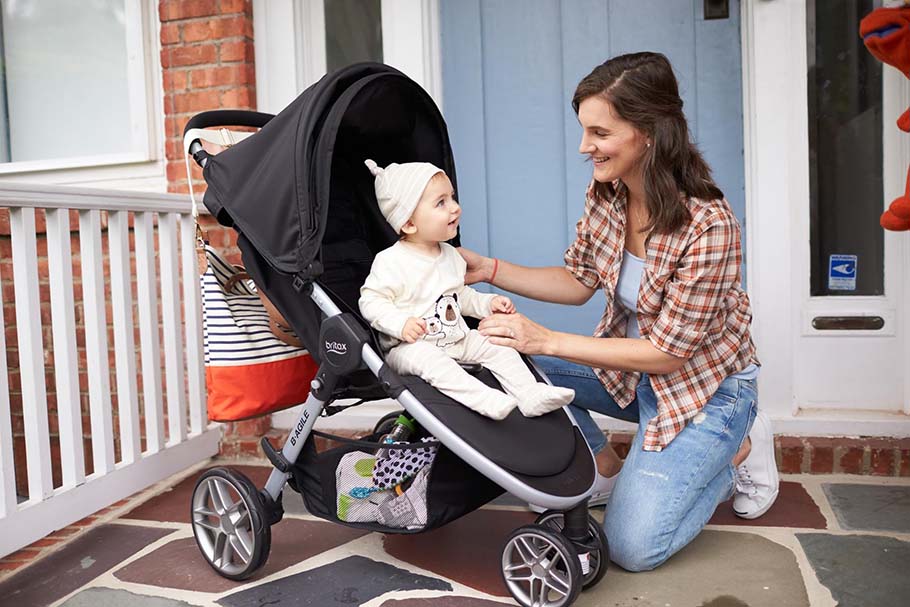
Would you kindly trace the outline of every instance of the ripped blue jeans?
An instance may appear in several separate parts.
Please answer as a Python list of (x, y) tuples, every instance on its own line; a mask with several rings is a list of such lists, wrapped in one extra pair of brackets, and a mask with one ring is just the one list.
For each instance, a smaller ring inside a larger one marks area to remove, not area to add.
[(609, 542), (611, 559), (626, 570), (645, 571), (657, 567), (697, 536), (713, 514), (718, 504), (730, 498), (734, 487), (734, 471), (732, 461), (748, 434), (756, 414), (757, 390), (755, 381), (728, 377), (704, 407), (701, 414), (691, 422), (660, 452), (642, 450), (644, 433), (649, 420), (657, 415), (657, 399), (647, 375), (643, 374), (636, 390), (636, 399), (622, 410), (597, 378), (590, 367), (555, 358), (540, 356), (533, 358), (553, 384), (574, 389), (577, 393), (570, 410), (595, 454), (604, 448), (606, 440), (589, 413), (595, 411), (608, 416), (638, 423), (638, 429), (607, 506), (604, 526)]

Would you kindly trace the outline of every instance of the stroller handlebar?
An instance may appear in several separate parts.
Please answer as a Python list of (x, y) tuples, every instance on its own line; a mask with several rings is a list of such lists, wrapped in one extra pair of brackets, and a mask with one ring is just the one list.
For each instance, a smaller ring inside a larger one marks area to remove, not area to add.
[(220, 130), (220, 137), (216, 136), (219, 132), (205, 130), (210, 127), (227, 125), (260, 128), (270, 121), (275, 115), (265, 113), (243, 110), (214, 110), (200, 113), (192, 117), (184, 127), (184, 151), (192, 156), (198, 165), (204, 168), (210, 155), (203, 147), (200, 139), (227, 146), (237, 142), (253, 133), (230, 132), (223, 128)]
[(202, 129), (217, 126), (241, 126), (261, 128), (272, 119), (274, 115), (260, 112), (244, 110), (216, 110), (210, 111), (202, 112), (192, 117), (187, 123), (184, 129), (184, 135), (190, 130), (196, 128)]

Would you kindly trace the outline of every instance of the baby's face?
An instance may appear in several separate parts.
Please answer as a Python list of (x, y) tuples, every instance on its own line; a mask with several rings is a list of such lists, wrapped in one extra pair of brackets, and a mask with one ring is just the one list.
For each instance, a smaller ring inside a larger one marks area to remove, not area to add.
[(443, 173), (438, 173), (428, 183), (408, 223), (414, 228), (414, 232), (407, 235), (409, 239), (425, 242), (442, 242), (450, 240), (456, 236), (461, 210), (459, 205), (454, 197), (454, 190), (448, 177)]

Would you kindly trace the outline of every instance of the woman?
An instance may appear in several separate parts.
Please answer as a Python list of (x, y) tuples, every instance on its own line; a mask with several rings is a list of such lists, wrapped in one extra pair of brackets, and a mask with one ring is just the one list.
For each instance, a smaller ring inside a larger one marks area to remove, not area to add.
[[(593, 180), (587, 191), (585, 211), (577, 226), (577, 238), (565, 253), (565, 267), (528, 268), (461, 250), (468, 266), (467, 283), (484, 280), (513, 293), (545, 301), (581, 305), (602, 289), (607, 305), (593, 337), (554, 332), (518, 314), (489, 316), (479, 327), (492, 341), (538, 357), (538, 362), (554, 384), (576, 389), (573, 413), (596, 456), (599, 472), (595, 500), (610, 494), (604, 525), (614, 561), (630, 571), (649, 570), (660, 564), (698, 535), (718, 505), (739, 488), (733, 506), (739, 515), (752, 518), (764, 514), (776, 497), (778, 484), (769, 423), (761, 415), (749, 440), (756, 413), (758, 362), (750, 333), (751, 310), (748, 297), (740, 285), (741, 246), (739, 225), (698, 150), (691, 144), (675, 77), (667, 58), (654, 52), (618, 56), (595, 68), (577, 87), (572, 103), (584, 132), (579, 151), (593, 162)], [(640, 424), (625, 464), (617, 457), (590, 416), (589, 410)]]

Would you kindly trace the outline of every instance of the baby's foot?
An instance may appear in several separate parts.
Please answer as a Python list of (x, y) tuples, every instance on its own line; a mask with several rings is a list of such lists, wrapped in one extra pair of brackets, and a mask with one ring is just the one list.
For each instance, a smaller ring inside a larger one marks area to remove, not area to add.
[(473, 402), (463, 402), (464, 405), (480, 414), (495, 420), (501, 420), (508, 416), (511, 411), (520, 403), (512, 396), (503, 392), (490, 388), (479, 401)]
[(523, 415), (527, 417), (533, 417), (540, 416), (560, 408), (574, 401), (575, 391), (569, 388), (559, 387), (541, 383), (537, 383), (524, 390), (520, 397), (518, 406)]

